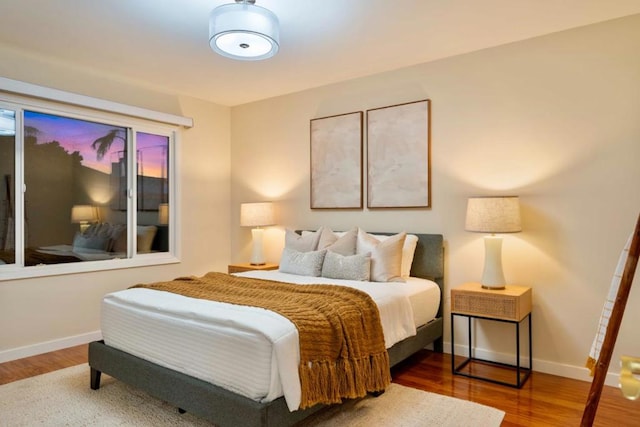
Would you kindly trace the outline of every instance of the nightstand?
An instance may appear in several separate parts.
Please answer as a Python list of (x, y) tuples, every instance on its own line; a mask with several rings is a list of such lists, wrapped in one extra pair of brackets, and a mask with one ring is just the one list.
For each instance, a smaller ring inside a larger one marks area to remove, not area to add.
[(257, 270), (276, 270), (279, 268), (279, 264), (268, 263), (261, 265), (255, 265), (248, 263), (240, 263), (236, 264), (228, 264), (228, 274), (237, 273), (248, 271)]
[[(454, 375), (461, 375), (519, 388), (523, 385), (530, 375), (532, 370), (532, 331), (531, 320), (532, 292), (530, 287), (508, 285), (502, 290), (495, 290), (485, 289), (478, 283), (467, 283), (458, 287), (451, 289), (451, 348), (452, 370)], [(473, 357), (472, 319), (481, 319), (509, 323), (515, 325), (516, 345), (516, 361), (514, 365)], [(466, 317), (468, 325), (468, 357), (461, 363), (456, 365), (455, 357), (454, 320), (456, 316)], [(528, 324), (528, 344), (529, 362), (528, 367), (522, 366), (520, 360), (520, 326), (526, 319)], [(504, 379), (497, 379), (490, 376), (492, 372)], [(515, 376), (515, 381), (511, 382), (505, 379)], [(486, 365), (495, 369), (485, 369)]]

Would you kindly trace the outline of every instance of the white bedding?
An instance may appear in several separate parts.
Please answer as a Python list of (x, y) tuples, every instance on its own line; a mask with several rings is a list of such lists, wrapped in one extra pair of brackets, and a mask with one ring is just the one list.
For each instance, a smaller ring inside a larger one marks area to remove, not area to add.
[[(191, 375), (257, 401), (270, 401), (284, 395), (290, 410), (296, 410), (300, 403), (298, 332), (293, 324), (281, 315), (263, 309), (195, 299), (171, 293), (135, 288), (105, 295), (102, 306), (102, 333), (106, 344), (160, 365)], [(361, 282), (292, 275), (275, 271), (250, 271), (239, 275), (303, 284), (322, 283), (350, 286), (368, 293), (378, 305), (387, 348), (416, 333), (416, 327), (434, 318), (440, 301), (440, 290), (435, 282), (410, 277), (406, 283), (383, 283)]]
[(75, 251), (73, 250), (73, 246), (69, 245), (56, 245), (52, 246), (41, 247), (36, 250), (40, 253), (61, 256), (73, 256), (83, 261), (94, 261), (118, 258), (126, 258), (126, 253), (122, 253), (108, 252), (101, 250), (86, 248), (79, 249)]

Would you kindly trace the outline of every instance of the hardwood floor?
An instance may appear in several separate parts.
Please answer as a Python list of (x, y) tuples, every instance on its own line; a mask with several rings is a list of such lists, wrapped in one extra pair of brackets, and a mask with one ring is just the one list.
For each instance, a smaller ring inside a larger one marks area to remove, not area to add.
[(43, 354), (31, 357), (3, 363), (0, 363), (0, 385), (34, 376), (88, 362), (88, 344), (69, 348), (62, 350)]
[[(475, 379), (451, 375), (451, 355), (431, 352), (424, 350), (398, 365), (392, 371), (393, 381), (399, 384), (496, 407), (506, 412), (502, 427), (521, 426), (579, 426), (590, 383), (534, 372), (521, 389), (517, 389)], [(0, 364), (0, 385), (37, 375), (87, 362), (87, 344), (63, 350)], [(640, 425), (640, 401), (629, 401), (623, 397), (618, 389), (613, 387), (604, 387), (594, 426), (602, 426), (631, 427)]]

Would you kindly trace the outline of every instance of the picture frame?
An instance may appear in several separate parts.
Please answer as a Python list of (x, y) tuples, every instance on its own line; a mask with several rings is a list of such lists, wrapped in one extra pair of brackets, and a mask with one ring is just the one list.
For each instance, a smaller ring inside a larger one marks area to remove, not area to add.
[(431, 100), (422, 100), (367, 110), (367, 207), (372, 209), (381, 208), (431, 208), (431, 125)]
[(363, 175), (363, 112), (360, 111), (313, 119), (310, 120), (310, 209), (363, 209), (363, 187), (362, 183)]

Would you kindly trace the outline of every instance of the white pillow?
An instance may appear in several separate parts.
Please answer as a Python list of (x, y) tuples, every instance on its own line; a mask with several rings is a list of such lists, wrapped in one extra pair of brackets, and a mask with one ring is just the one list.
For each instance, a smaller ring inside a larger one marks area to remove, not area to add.
[(285, 229), (285, 248), (293, 249), (302, 252), (314, 251), (318, 249), (318, 243), (324, 227), (320, 227), (316, 232), (305, 232), (301, 235), (290, 229)]
[(357, 227), (344, 233), (334, 233), (331, 229), (324, 227), (320, 236), (317, 249), (319, 250), (324, 249), (330, 250), (337, 253), (346, 256), (353, 255), (356, 253)]
[(284, 247), (279, 266), (279, 271), (281, 272), (300, 275), (317, 277), (321, 276), (323, 263), (327, 250), (302, 252), (294, 249)]
[(148, 226), (137, 226), (137, 238), (136, 242), (137, 246), (137, 253), (146, 253), (151, 252), (151, 247), (158, 228), (154, 225), (150, 225)]
[(371, 267), (370, 280), (376, 282), (402, 282), (406, 281), (401, 277), (402, 251), (404, 242), (406, 235), (405, 231), (389, 237), (383, 240), (379, 240), (375, 237), (365, 232), (361, 229), (358, 229), (356, 253), (361, 254), (370, 253), (371, 259)]
[(345, 256), (329, 250), (325, 256), (322, 268), (322, 277), (337, 279), (364, 281), (369, 281), (370, 277), (371, 259), (370, 254), (360, 254)]
[[(405, 278), (409, 277), (412, 264), (416, 247), (418, 242), (418, 236), (411, 234), (407, 234), (405, 240), (403, 247), (402, 255), (401, 276)], [(373, 234), (369, 234), (372, 236), (382, 241), (392, 236)]]

